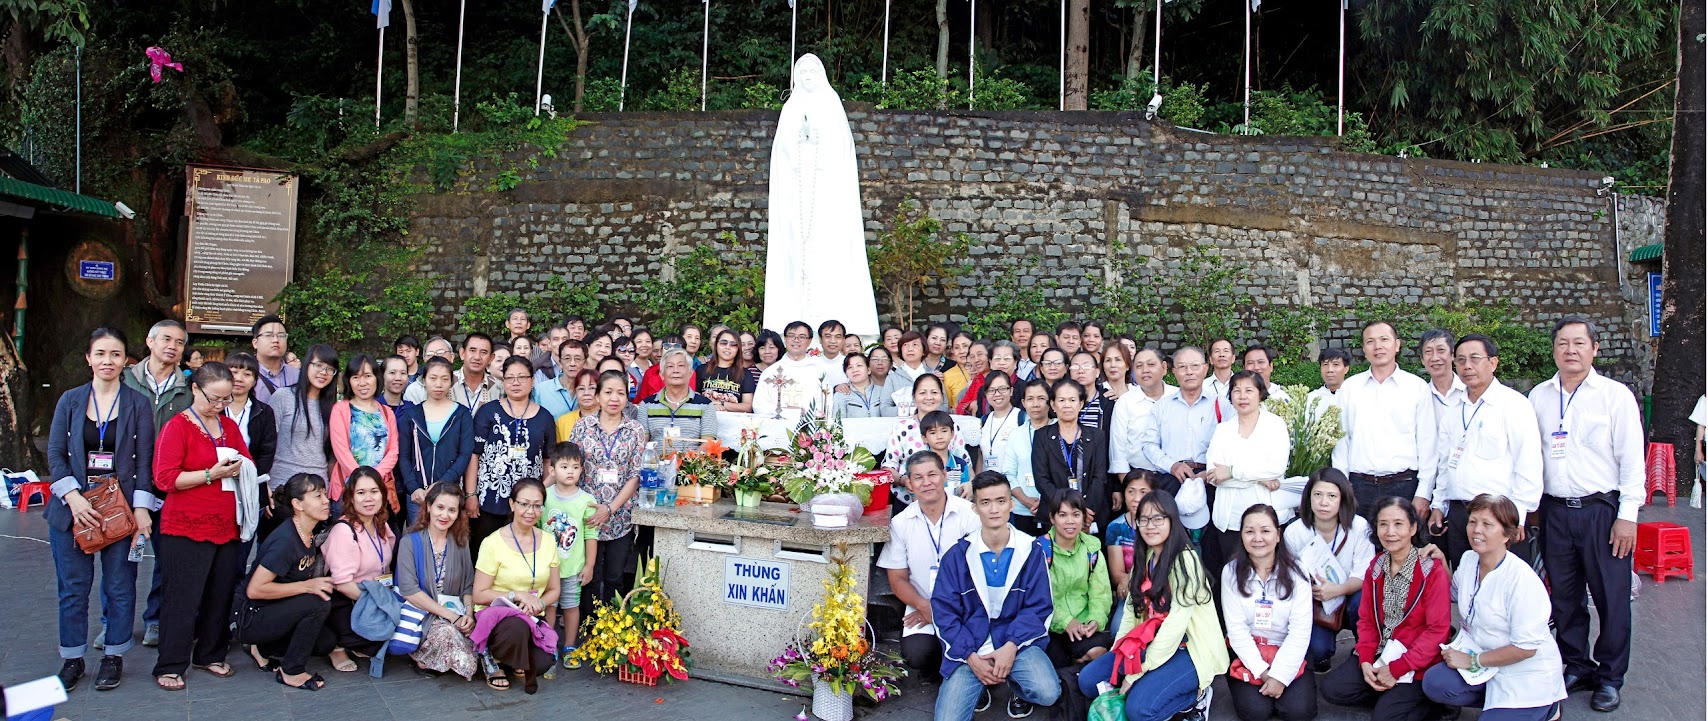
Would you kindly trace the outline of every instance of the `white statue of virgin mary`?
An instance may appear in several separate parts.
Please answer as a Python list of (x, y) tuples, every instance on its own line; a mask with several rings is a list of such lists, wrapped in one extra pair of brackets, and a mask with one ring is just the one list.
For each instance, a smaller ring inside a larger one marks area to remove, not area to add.
[(820, 322), (833, 319), (868, 343), (876, 339), (879, 328), (866, 250), (856, 157), (852, 133), (839, 95), (830, 87), (820, 59), (807, 53), (794, 64), (792, 94), (782, 107), (770, 163), (768, 241), (763, 326), (781, 334), (788, 323), (799, 320), (816, 330)]

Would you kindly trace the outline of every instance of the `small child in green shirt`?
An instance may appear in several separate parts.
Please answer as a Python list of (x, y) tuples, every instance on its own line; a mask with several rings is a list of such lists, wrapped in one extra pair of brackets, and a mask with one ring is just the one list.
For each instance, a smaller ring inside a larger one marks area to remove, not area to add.
[(576, 668), (579, 664), (570, 662), (570, 653), (576, 649), (580, 612), (581, 587), (591, 581), (597, 541), (595, 536), (588, 535), (588, 521), (596, 514), (596, 501), (592, 495), (579, 487), (584, 459), (583, 451), (576, 443), (560, 441), (546, 450), (547, 476), (549, 485), (540, 522), (541, 527), (551, 534), (557, 545), (561, 578), (560, 593), (556, 606), (546, 610), (546, 621), (555, 628), (559, 614), (563, 619), (561, 658), (566, 669)]

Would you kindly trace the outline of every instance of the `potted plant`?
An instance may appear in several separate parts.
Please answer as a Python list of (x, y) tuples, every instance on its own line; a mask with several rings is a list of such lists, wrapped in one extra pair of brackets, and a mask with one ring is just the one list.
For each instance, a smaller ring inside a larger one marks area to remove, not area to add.
[(718, 485), (728, 474), (729, 464), (721, 458), (725, 448), (716, 438), (705, 442), (700, 450), (679, 452), (672, 455), (678, 465), (675, 480), (679, 495), (679, 502), (686, 503), (709, 504), (717, 500), (719, 493)]
[(757, 429), (744, 429), (741, 433), (741, 444), (738, 449), (737, 460), (728, 467), (723, 486), (732, 492), (737, 506), (750, 508), (758, 507), (762, 499), (774, 491), (776, 481), (782, 474), (782, 470), (768, 461), (765, 454), (759, 447)]
[(814, 497), (823, 494), (849, 493), (855, 495), (863, 506), (871, 501), (872, 483), (858, 475), (876, 466), (875, 458), (863, 448), (850, 449), (839, 422), (810, 418), (804, 419), (797, 430), (791, 449), (793, 466), (783, 477), (783, 488), (794, 503), (805, 505)]
[(691, 663), (688, 640), (681, 635), (682, 620), (662, 587), (662, 570), (657, 557), (637, 562), (636, 588), (615, 604), (598, 601), (594, 613), (582, 624), (583, 642), (570, 656), (602, 674), (616, 673), (621, 681), (650, 686), (656, 685), (659, 679), (686, 680)]
[(853, 716), (853, 699), (862, 695), (877, 703), (900, 693), (898, 681), (907, 674), (898, 655), (874, 649), (865, 617), (865, 599), (856, 592), (856, 572), (848, 557), (846, 544), (837, 543), (831, 556), (831, 573), (825, 582), (825, 596), (812, 609), (806, 631), (788, 645), (769, 665), (776, 679), (796, 689), (810, 682), (813, 688), (813, 714), (826, 721), (849, 721)]

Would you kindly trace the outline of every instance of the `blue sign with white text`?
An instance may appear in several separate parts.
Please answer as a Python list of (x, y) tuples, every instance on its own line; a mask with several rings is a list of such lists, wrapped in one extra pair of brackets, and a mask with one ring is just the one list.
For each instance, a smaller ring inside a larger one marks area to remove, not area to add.
[(92, 280), (111, 281), (115, 279), (115, 263), (106, 261), (83, 260), (79, 262), (79, 279)]
[(1650, 331), (1651, 337), (1659, 337), (1661, 333), (1662, 299), (1661, 285), (1662, 281), (1662, 272), (1649, 272), (1648, 276)]

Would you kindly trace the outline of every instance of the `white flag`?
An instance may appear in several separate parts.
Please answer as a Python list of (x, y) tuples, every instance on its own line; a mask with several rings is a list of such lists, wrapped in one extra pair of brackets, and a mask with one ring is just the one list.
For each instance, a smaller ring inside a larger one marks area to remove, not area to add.
[(389, 15), (391, 11), (391, 0), (373, 0), (371, 11), (376, 17), (376, 29), (385, 29), (389, 24)]
[(1256, 12), (1261, 4), (1261, 0), (1250, 0), (1250, 6), (1252, 12)]
[(628, 11), (631, 15), (635, 11), (637, 4), (637, 0), (628, 0)]
[(542, 13), (549, 13), (555, 5), (556, 0), (542, 0)]

